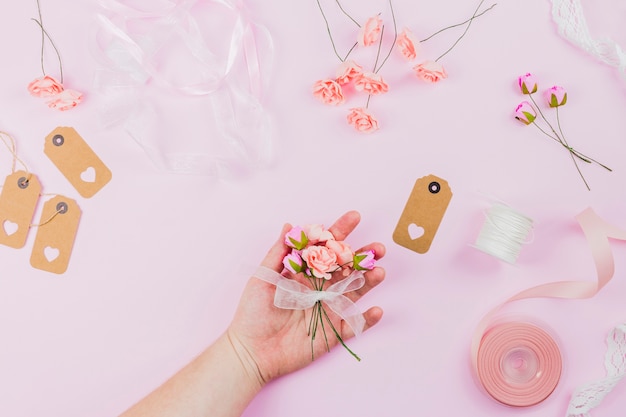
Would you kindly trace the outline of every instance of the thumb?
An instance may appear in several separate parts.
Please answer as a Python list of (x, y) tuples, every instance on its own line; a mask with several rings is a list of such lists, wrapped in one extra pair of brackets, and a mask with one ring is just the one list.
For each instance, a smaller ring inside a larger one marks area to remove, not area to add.
[(279, 237), (272, 246), (267, 253), (265, 257), (261, 263), (261, 265), (271, 269), (279, 273), (283, 270), (283, 258), (288, 254), (290, 249), (284, 242), (284, 235), (293, 227), (287, 222), (282, 229)]

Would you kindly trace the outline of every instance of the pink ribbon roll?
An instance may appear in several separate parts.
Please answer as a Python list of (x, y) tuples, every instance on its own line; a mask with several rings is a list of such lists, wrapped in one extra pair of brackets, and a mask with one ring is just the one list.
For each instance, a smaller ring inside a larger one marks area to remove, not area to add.
[(514, 295), (490, 311), (479, 323), (472, 339), (471, 348), (472, 367), (480, 383), (488, 394), (501, 403), (512, 406), (530, 406), (541, 402), (551, 394), (558, 383), (561, 372), (561, 356), (557, 344), (549, 334), (539, 327), (528, 323), (513, 322), (491, 325), (494, 315), (502, 306), (513, 301), (530, 298), (544, 298), (581, 299), (593, 297), (610, 281), (614, 274), (614, 262), (608, 238), (626, 240), (626, 232), (607, 223), (595, 214), (592, 209), (588, 208), (576, 216), (589, 244), (596, 267), (597, 281), (562, 281), (539, 285), (522, 291)]

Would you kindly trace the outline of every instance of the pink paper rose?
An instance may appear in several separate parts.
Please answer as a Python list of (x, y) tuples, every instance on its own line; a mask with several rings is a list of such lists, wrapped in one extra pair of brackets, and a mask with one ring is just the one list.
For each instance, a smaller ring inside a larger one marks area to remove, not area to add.
[(342, 241), (332, 240), (326, 241), (326, 247), (334, 253), (335, 253), (337, 259), (337, 263), (341, 266), (350, 266), (353, 260), (354, 253), (350, 247), (346, 242)]
[(361, 27), (358, 33), (357, 37), (357, 41), (359, 45), (364, 46), (369, 46), (373, 44), (377, 43), (380, 37), (382, 29), (382, 21), (378, 15), (368, 18), (365, 23)]
[(297, 274), (303, 271), (303, 261), (301, 257), (299, 252), (293, 249), (288, 255), (283, 258), (283, 263), (284, 267), (292, 273)]
[(352, 126), (358, 131), (364, 133), (370, 133), (375, 131), (379, 129), (378, 122), (365, 108), (360, 107), (350, 109), (350, 113), (348, 114), (347, 119), (348, 123)]
[(330, 105), (338, 105), (342, 104), (345, 100), (342, 90), (341, 86), (338, 82), (328, 79), (323, 80), (319, 80), (314, 83), (313, 90), (313, 95), (325, 104)]
[(63, 85), (51, 76), (47, 75), (36, 79), (29, 83), (27, 88), (31, 95), (38, 97), (49, 97), (57, 95), (65, 90), (64, 89)]
[(421, 79), (427, 82), (435, 83), (443, 79), (447, 78), (447, 74), (445, 70), (441, 64), (435, 61), (426, 61), (420, 64), (419, 64), (413, 68), (417, 76)]
[(308, 266), (312, 275), (318, 278), (323, 278), (328, 280), (332, 277), (331, 273), (338, 269), (336, 254), (324, 246), (309, 246), (302, 251), (302, 258)]
[(345, 60), (338, 68), (336, 74), (336, 82), (342, 85), (349, 83), (362, 73), (362, 67), (352, 60)]
[(82, 93), (72, 90), (67, 89), (63, 91), (55, 96), (53, 96), (51, 100), (47, 101), (47, 105), (51, 108), (63, 111), (69, 110), (77, 106), (82, 100)]
[(284, 243), (289, 247), (298, 250), (302, 250), (308, 244), (309, 240), (305, 231), (300, 226), (296, 226), (291, 229), (285, 234)]
[(527, 125), (531, 124), (535, 119), (537, 115), (535, 110), (531, 104), (527, 101), (524, 101), (518, 105), (515, 111), (515, 118), (523, 123)]
[(372, 249), (367, 251), (355, 254), (353, 263), (355, 270), (372, 270), (375, 266), (375, 253)]
[(363, 91), (369, 94), (375, 95), (380, 94), (386, 93), (389, 88), (387, 83), (383, 79), (381, 75), (371, 72), (365, 72), (355, 79), (355, 83), (354, 86), (357, 91)]
[(566, 90), (562, 87), (558, 86), (553, 86), (545, 92), (545, 97), (550, 107), (558, 107), (566, 104), (567, 100), (567, 94)]
[(402, 32), (398, 35), (396, 43), (397, 47), (399, 51), (406, 59), (410, 61), (415, 59), (420, 48), (421, 44), (414, 35), (408, 28), (404, 28)]
[(519, 77), (518, 78), (518, 85), (520, 89), (523, 94), (531, 94), (536, 92), (538, 88), (537, 82), (535, 77), (531, 73), (527, 73)]
[(317, 224), (304, 225), (303, 229), (307, 237), (310, 244), (315, 244), (321, 242), (325, 242), (329, 240), (333, 240), (335, 239), (332, 233), (324, 228), (323, 225)]

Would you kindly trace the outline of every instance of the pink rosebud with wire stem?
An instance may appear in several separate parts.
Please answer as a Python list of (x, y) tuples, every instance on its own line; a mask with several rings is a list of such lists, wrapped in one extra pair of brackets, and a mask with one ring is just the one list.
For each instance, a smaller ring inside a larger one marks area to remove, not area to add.
[(369, 46), (377, 43), (380, 37), (382, 30), (382, 21), (378, 15), (368, 18), (364, 24), (360, 27), (357, 37), (357, 42), (362, 46)]
[(283, 264), (285, 268), (294, 274), (298, 274), (304, 270), (304, 264), (300, 252), (296, 250), (292, 250), (288, 255), (283, 258)]
[(372, 249), (367, 251), (358, 253), (354, 255), (353, 266), (355, 270), (372, 270), (375, 266), (376, 261), (375, 258), (375, 253)]
[(527, 125), (533, 123), (536, 118), (537, 114), (533, 106), (527, 101), (524, 101), (518, 105), (515, 111), (515, 118), (523, 123)]
[(340, 84), (333, 80), (327, 79), (319, 80), (314, 83), (313, 90), (313, 95), (318, 99), (325, 104), (330, 105), (338, 105), (342, 104), (345, 100), (343, 93), (342, 88)]
[(285, 244), (289, 247), (297, 250), (301, 250), (305, 248), (309, 241), (305, 232), (300, 226), (295, 226), (286, 233), (284, 240)]
[(335, 81), (341, 85), (347, 84), (363, 73), (362, 67), (352, 60), (346, 60), (339, 66), (336, 72), (336, 79)]
[(558, 107), (566, 104), (567, 100), (567, 94), (566, 90), (562, 87), (558, 86), (554, 86), (545, 91), (545, 96), (547, 101), (550, 107), (555, 108), (553, 107)]
[(538, 86), (535, 76), (530, 73), (526, 73), (525, 75), (518, 77), (518, 85), (520, 89), (523, 94), (531, 94), (537, 92)]

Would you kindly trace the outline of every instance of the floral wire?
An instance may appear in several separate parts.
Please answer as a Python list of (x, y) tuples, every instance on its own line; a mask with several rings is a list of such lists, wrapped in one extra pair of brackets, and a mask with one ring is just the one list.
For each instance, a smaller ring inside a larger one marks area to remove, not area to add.
[(478, 6), (474, 12), (467, 25), (464, 31), (454, 43), (452, 46), (436, 59), (435, 58), (435, 62), (436, 62), (450, 52), (460, 41), (466, 34), (468, 31), (473, 21), (473, 20), (476, 16), (476, 14), (482, 5), (484, 1), (485, 0), (481, 0)]
[(321, 309), (324, 314), (328, 322), (336, 337), (340, 343), (353, 357), (359, 361), (361, 361), (361, 358), (348, 347), (345, 343), (333, 324), (325, 309)]
[(342, 59), (338, 52), (331, 32), (329, 23), (327, 18), (320, 3), (320, 0), (316, 0), (320, 11), (325, 22), (330, 41), (332, 45), (334, 52), (340, 61), (344, 62), (345, 59), (342, 60)]
[[(321, 301), (316, 302), (318, 305), (319, 321), (321, 324), (322, 329), (325, 343), (326, 344), (327, 352), (330, 352), (330, 346), (328, 340), (322, 314), (323, 311), (326, 316), (326, 313)], [(332, 322), (331, 325), (332, 327)]]
[[(391, 12), (392, 19), (394, 27), (394, 38), (388, 53), (378, 69), (375, 68), (375, 73), (377, 73), (384, 65), (390, 56), (397, 40), (397, 25), (396, 21), (395, 14), (391, 0), (389, 0), (389, 4)], [(382, 39), (382, 32), (381, 34), (381, 41)], [(377, 60), (378, 62), (378, 58), (377, 56)]]
[(42, 29), (41, 36), (41, 66), (43, 75), (45, 76), (44, 59), (44, 48), (45, 36), (43, 28), (43, 22), (41, 9), (39, 0), (37, 0), (37, 6), (39, 19), (40, 25)]
[(378, 72), (377, 71), (376, 69), (380, 55), (382, 44), (385, 26), (383, 25), (381, 29), (380, 37), (379, 40), (377, 53), (375, 62), (373, 68), (374, 73)]
[(355, 48), (357, 47), (358, 43), (359, 42), (355, 42), (352, 46), (348, 51), (346, 55), (343, 59), (342, 62), (346, 62), (345, 61)]
[[(46, 37), (47, 37), (56, 53), (57, 57), (59, 61), (60, 77), (60, 82), (63, 83), (63, 72), (62, 63), (61, 59), (60, 54), (55, 44), (52, 39), (48, 33), (44, 28), (41, 22), (33, 18), (30, 18), (39, 25), (42, 31), (42, 37), (44, 33)], [(42, 46), (41, 62), (43, 75), (46, 75), (43, 62), (44, 62), (43, 48)]]
[(345, 11), (343, 7), (340, 3), (339, 0), (336, 0), (336, 2), (341, 11), (353, 22), (360, 28), (361, 26), (352, 16)]
[(498, 4), (494, 3), (488, 8), (480, 13), (473, 16), (469, 19), (468, 19), (463, 22), (446, 27), (439, 30), (426, 38), (422, 40), (420, 40), (420, 44), (427, 41), (440, 33), (441, 33), (446, 30), (461, 26), (481, 16), (490, 10)]

